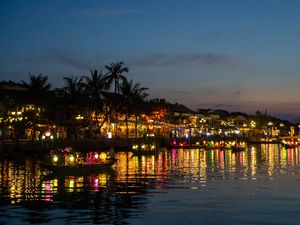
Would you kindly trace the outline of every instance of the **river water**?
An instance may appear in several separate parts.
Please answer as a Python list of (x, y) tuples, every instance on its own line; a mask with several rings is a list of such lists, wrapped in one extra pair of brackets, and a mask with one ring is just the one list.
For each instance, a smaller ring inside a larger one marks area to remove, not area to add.
[(112, 171), (81, 176), (64, 176), (54, 175), (39, 166), (34, 157), (28, 157), (20, 160), (12, 160), (2, 159), (0, 165), (0, 224), (150, 224), (158, 225), (163, 224), (177, 225), (190, 224), (300, 224), (300, 149), (281, 149), (279, 145), (259, 145), (249, 146), (246, 151), (234, 153), (229, 150), (177, 149), (163, 151), (154, 156), (133, 156), (131, 152), (117, 152), (117, 161)]

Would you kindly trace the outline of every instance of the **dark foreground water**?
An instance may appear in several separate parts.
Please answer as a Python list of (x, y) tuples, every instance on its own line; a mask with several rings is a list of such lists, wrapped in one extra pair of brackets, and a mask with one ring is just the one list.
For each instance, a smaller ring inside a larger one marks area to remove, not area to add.
[(196, 149), (182, 149), (165, 151), (156, 156), (145, 156), (133, 157), (131, 153), (117, 153), (118, 160), (113, 171), (105, 173), (80, 176), (56, 176), (43, 169), (31, 158), (15, 161), (1, 159), (0, 167), (0, 224), (153, 224), (157, 225), (164, 224), (176, 225), (191, 224), (300, 224), (300, 149), (282, 149), (277, 145), (262, 145), (250, 147), (245, 152), (233, 153), (229, 151), (214, 150), (208, 151)]

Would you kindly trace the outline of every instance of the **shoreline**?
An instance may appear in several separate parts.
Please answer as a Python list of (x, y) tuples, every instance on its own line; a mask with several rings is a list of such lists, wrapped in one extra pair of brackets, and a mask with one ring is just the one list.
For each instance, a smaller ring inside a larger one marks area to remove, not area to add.
[[(84, 152), (93, 150), (96, 151), (107, 151), (111, 148), (114, 148), (115, 151), (132, 151), (132, 146), (142, 144), (151, 144), (155, 143), (158, 148), (176, 149), (183, 148), (190, 148), (188, 149), (197, 148), (205, 148), (205, 146), (197, 145), (193, 144), (192, 140), (190, 143), (183, 146), (177, 145), (172, 145), (171, 142), (172, 139), (168, 138), (114, 138), (112, 139), (80, 139), (76, 140), (70, 139), (64, 139), (52, 141), (36, 142), (31, 141), (27, 140), (19, 140), (18, 142), (14, 140), (2, 140), (0, 143), (0, 156), (18, 156), (34, 154), (41, 154), (48, 153), (52, 149), (58, 149), (67, 147), (71, 147), (74, 149), (78, 149)], [(279, 141), (266, 142), (268, 141), (258, 141), (244, 140), (248, 145), (255, 144), (280, 144)], [(210, 149), (216, 149), (215, 147)]]

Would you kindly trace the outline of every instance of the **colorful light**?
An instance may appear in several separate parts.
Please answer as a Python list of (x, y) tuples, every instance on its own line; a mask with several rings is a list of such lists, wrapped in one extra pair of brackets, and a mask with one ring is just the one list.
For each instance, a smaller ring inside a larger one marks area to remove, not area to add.
[(101, 152), (100, 157), (101, 160), (105, 160), (107, 156), (108, 155), (104, 152)]
[(72, 155), (70, 155), (69, 159), (72, 163), (74, 160), (74, 156)]
[(53, 157), (53, 161), (56, 162), (58, 161), (58, 156), (54, 155)]

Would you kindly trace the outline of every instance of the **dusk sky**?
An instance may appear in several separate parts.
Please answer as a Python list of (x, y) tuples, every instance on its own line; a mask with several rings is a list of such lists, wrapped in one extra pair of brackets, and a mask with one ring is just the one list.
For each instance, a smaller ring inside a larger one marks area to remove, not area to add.
[(293, 120), (300, 119), (300, 102), (299, 95), (300, 73), (300, 1), (253, 0), (217, 1), (159, 0), (114, 1), (96, 0), (92, 1), (66, 0), (22, 1), (0, 0), (0, 80), (28, 80), (28, 73), (47, 75), (53, 86), (63, 86), (62, 77), (74, 75), (88, 75), (90, 69), (100, 69), (112, 62), (122, 61), (131, 69), (127, 77), (149, 88), (150, 98), (164, 98), (173, 103), (178, 102), (193, 108), (214, 108), (251, 113), (267, 110), (269, 114)]

